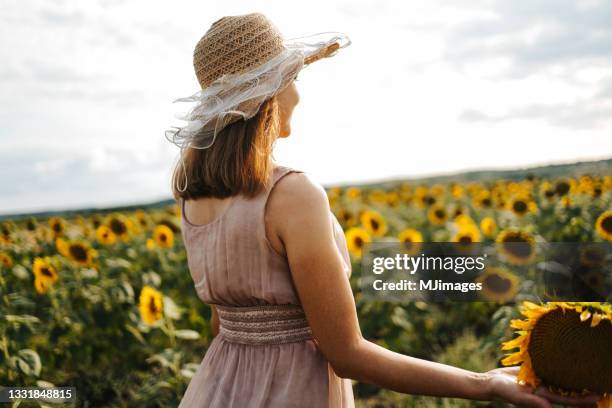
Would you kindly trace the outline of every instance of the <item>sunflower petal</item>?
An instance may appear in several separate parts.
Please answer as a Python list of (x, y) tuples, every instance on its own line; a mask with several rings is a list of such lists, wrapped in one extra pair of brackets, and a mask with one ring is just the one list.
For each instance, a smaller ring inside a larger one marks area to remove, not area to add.
[(521, 330), (531, 330), (533, 327), (533, 322), (528, 320), (512, 319), (509, 325), (513, 328)]
[(597, 403), (597, 407), (600, 408), (612, 408), (612, 395), (608, 395), (602, 399)]
[(535, 373), (532, 367), (530, 358), (525, 358), (520, 368), (517, 378), (518, 381), (521, 381), (530, 386), (535, 387), (538, 385), (538, 381), (535, 375)]
[(518, 337), (517, 337), (509, 341), (502, 343), (502, 350), (508, 350), (516, 348), (521, 347), (528, 341), (528, 337), (527, 335), (523, 335)]
[(581, 322), (583, 322), (587, 320), (591, 317), (591, 312), (589, 310), (585, 310), (580, 314), (580, 318)]
[(501, 361), (501, 364), (505, 366), (514, 365), (518, 364), (524, 361), (525, 352), (518, 352), (508, 356)]
[(590, 326), (592, 327), (596, 327), (600, 322), (601, 321), (603, 316), (601, 314), (595, 313), (594, 315), (593, 313), (591, 324)]

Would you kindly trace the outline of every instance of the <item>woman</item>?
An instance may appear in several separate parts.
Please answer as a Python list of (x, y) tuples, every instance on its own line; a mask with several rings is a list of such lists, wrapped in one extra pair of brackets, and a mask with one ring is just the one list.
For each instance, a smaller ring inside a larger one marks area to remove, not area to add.
[(185, 118), (190, 124), (167, 133), (167, 137), (182, 148), (180, 164), (173, 173), (173, 192), (181, 207), (182, 232), (188, 256), (188, 264), (199, 298), (212, 306), (213, 341), (181, 401), (180, 407), (354, 407), (350, 378), (405, 393), (484, 400), (501, 400), (532, 407), (551, 407), (546, 398), (563, 403), (592, 403), (594, 399), (573, 399), (554, 396), (543, 390), (538, 391), (516, 384), (516, 369), (498, 369), (482, 374), (397, 354), (362, 338), (349, 280), (350, 262), (342, 229), (330, 210), (325, 190), (301, 172), (273, 164), (271, 157), (274, 141), (291, 135), (290, 118), (299, 98), (294, 80), (302, 67), (327, 56), (351, 43), (345, 35), (329, 33), (300, 40), (285, 41), (265, 15), (256, 13), (225, 17), (215, 22), (196, 46), (193, 65), (203, 91), (185, 100), (199, 103)]

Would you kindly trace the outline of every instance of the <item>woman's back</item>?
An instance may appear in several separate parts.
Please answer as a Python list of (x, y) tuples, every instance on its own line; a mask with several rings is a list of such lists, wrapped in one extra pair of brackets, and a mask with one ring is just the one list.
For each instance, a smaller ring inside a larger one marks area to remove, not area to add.
[[(190, 222), (182, 204), (181, 219), (182, 233), (188, 257), (188, 264), (198, 296), (206, 303), (216, 305), (220, 320), (220, 333), (213, 341), (201, 365), (185, 393), (181, 406), (197, 407), (220, 406), (226, 407), (259, 406), (291, 406), (288, 400), (299, 406), (352, 406), (353, 402), (350, 380), (342, 380), (334, 374), (327, 361), (317, 348), (300, 304), (286, 257), (275, 250), (266, 235), (265, 213), (269, 196), (276, 183), (285, 176), (297, 170), (277, 165), (266, 189), (254, 197), (234, 196), (218, 217), (208, 223), (201, 225)], [(349, 259), (342, 230), (332, 214), (329, 221), (334, 223), (337, 244), (349, 271)]]

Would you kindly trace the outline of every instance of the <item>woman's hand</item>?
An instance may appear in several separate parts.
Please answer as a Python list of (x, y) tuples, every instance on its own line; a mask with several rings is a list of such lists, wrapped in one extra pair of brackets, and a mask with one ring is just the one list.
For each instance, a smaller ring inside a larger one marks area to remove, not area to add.
[(517, 376), (519, 371), (519, 367), (510, 367), (492, 370), (487, 373), (491, 396), (491, 399), (498, 399), (518, 405), (522, 406), (542, 408), (551, 408), (553, 403), (572, 406), (581, 405), (593, 405), (602, 397), (594, 395), (582, 397), (567, 397), (552, 393), (546, 387), (540, 387), (534, 390), (531, 386), (517, 384)]

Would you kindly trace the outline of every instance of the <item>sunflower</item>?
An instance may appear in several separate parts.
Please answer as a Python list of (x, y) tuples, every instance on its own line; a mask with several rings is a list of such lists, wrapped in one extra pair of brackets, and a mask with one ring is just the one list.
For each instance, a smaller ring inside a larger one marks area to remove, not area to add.
[(340, 208), (336, 213), (336, 216), (342, 225), (349, 227), (354, 225), (356, 222), (356, 218), (354, 213), (348, 209), (344, 208)]
[(153, 325), (157, 321), (163, 317), (163, 298), (162, 294), (151, 286), (144, 286), (141, 291), (139, 299), (139, 308), (141, 317), (144, 322), (149, 325)]
[(146, 248), (149, 250), (153, 250), (155, 247), (155, 242), (152, 238), (148, 238), (146, 241)]
[(606, 275), (604, 271), (600, 270), (591, 270), (584, 275), (581, 280), (588, 287), (592, 290), (600, 293), (606, 290)]
[(476, 226), (472, 224), (465, 224), (460, 227), (458, 231), (451, 240), (452, 242), (457, 243), (464, 245), (469, 246), (474, 243), (480, 242), (481, 236), (480, 232)]
[(376, 189), (371, 191), (368, 195), (368, 200), (373, 203), (377, 203), (381, 204), (386, 202), (386, 195), (385, 191), (378, 189)]
[(96, 252), (89, 244), (83, 241), (71, 241), (67, 244), (68, 248), (68, 258), (82, 266), (88, 266), (92, 265)]
[(93, 226), (93, 227), (97, 229), (102, 223), (102, 222), (97, 214), (94, 214), (91, 218), (91, 222)]
[(422, 246), (423, 239), (422, 235), (418, 230), (411, 228), (407, 228), (399, 233), (398, 238), (401, 244), (402, 252), (411, 255), (417, 254), (420, 250)]
[(522, 217), (531, 212), (534, 212), (536, 208), (535, 203), (526, 197), (521, 196), (517, 196), (507, 202), (506, 205), (508, 210), (512, 211), (512, 213), (519, 217)]
[(350, 187), (345, 190), (345, 196), (350, 200), (356, 200), (360, 198), (361, 196), (361, 192), (360, 188), (356, 187)]
[(35, 257), (33, 264), (33, 271), (35, 278), (34, 284), (36, 289), (38, 293), (43, 294), (48, 290), (49, 286), (57, 282), (59, 278), (59, 276), (54, 266), (50, 257)]
[(470, 225), (475, 225), (474, 221), (469, 215), (460, 213), (462, 214), (455, 215), (454, 222), (460, 227)]
[(601, 214), (597, 219), (595, 223), (595, 227), (598, 234), (604, 239), (608, 241), (612, 241), (612, 210), (608, 210)]
[(117, 237), (109, 227), (105, 225), (100, 225), (96, 230), (96, 237), (99, 242), (104, 245), (111, 245), (116, 242)]
[(612, 378), (610, 374), (612, 365), (612, 348), (609, 343), (612, 336), (612, 308), (610, 304), (595, 302), (551, 302), (540, 305), (529, 302), (522, 302), (521, 313), (528, 319), (511, 321), (511, 327), (517, 329), (519, 336), (502, 344), (502, 350), (520, 349), (502, 360), (502, 365), (515, 365), (521, 363), (521, 367), (517, 378), (519, 382), (535, 387), (541, 384), (556, 392), (573, 395), (579, 395), (584, 392), (604, 394), (604, 398), (600, 403), (599, 407), (610, 407), (612, 402), (609, 395), (612, 391)]
[(493, 205), (493, 201), (490, 192), (487, 190), (481, 190), (474, 198), (473, 203), (475, 207), (480, 208), (491, 208)]
[(451, 193), (454, 199), (460, 199), (463, 195), (464, 191), (463, 187), (459, 184), (453, 184), (451, 187)]
[(26, 225), (26, 229), (29, 231), (35, 231), (37, 227), (37, 225), (36, 218), (31, 216), (32, 217), (28, 217), (28, 218), (25, 225)]
[(536, 255), (535, 238), (529, 233), (517, 230), (504, 230), (498, 235), (496, 240), (498, 250), (505, 258), (508, 262), (514, 265), (526, 265), (532, 262)]
[(153, 233), (153, 237), (157, 245), (162, 248), (169, 248), (173, 247), (174, 243), (174, 234), (172, 230), (166, 225), (161, 224), (156, 226)]
[(555, 195), (555, 190), (551, 183), (547, 181), (544, 181), (540, 186), (540, 194), (549, 202), (553, 200)]
[(65, 230), (65, 222), (62, 218), (58, 217), (51, 217), (48, 221), (52, 231), (54, 237), (59, 237), (63, 235)]
[(13, 265), (13, 261), (12, 258), (8, 254), (4, 252), (0, 252), (0, 266), (2, 266), (8, 269), (9, 267), (10, 269)]
[(567, 195), (572, 191), (572, 181), (567, 179), (561, 179), (555, 182), (554, 189), (555, 193), (560, 197)]
[(108, 218), (106, 224), (110, 229), (116, 236), (124, 241), (128, 240), (129, 234), (129, 230), (126, 218), (120, 214), (114, 214)]
[(37, 293), (41, 294), (45, 294), (51, 286), (51, 282), (48, 280), (37, 278), (35, 278), (34, 282), (34, 286)]
[(68, 241), (61, 237), (59, 237), (55, 239), (55, 243), (57, 251), (63, 256), (65, 257), (69, 257), (69, 248)]
[(442, 225), (447, 221), (448, 215), (444, 207), (440, 205), (433, 205), (428, 211), (428, 219), (432, 224), (437, 225)]
[(400, 196), (398, 192), (394, 191), (391, 191), (386, 194), (386, 202), (389, 206), (393, 207), (397, 207), (399, 205), (400, 201)]
[(602, 266), (606, 258), (606, 254), (604, 250), (598, 246), (594, 245), (588, 245), (580, 247), (580, 260), (581, 264), (590, 267)]
[(355, 257), (360, 258), (362, 255), (363, 248), (365, 244), (371, 242), (370, 234), (364, 229), (359, 227), (352, 227), (347, 230), (345, 234), (348, 248), (349, 250)]
[(477, 278), (476, 281), (482, 284), (482, 291), (481, 293), (484, 298), (491, 301), (502, 303), (512, 300), (519, 290), (520, 278), (516, 275), (506, 269), (498, 267), (490, 267), (485, 269), (484, 273)]
[(496, 220), (491, 217), (485, 217), (481, 220), (480, 224), (480, 228), (485, 236), (489, 237), (493, 236), (497, 228), (497, 225), (495, 221)]
[(362, 213), (360, 217), (361, 223), (368, 233), (374, 236), (382, 236), (387, 232), (387, 226), (385, 220), (381, 214), (375, 211), (371, 210), (367, 210)]
[(336, 186), (337, 187), (332, 187), (328, 189), (327, 194), (329, 199), (336, 199), (340, 197), (341, 192), (341, 188)]

